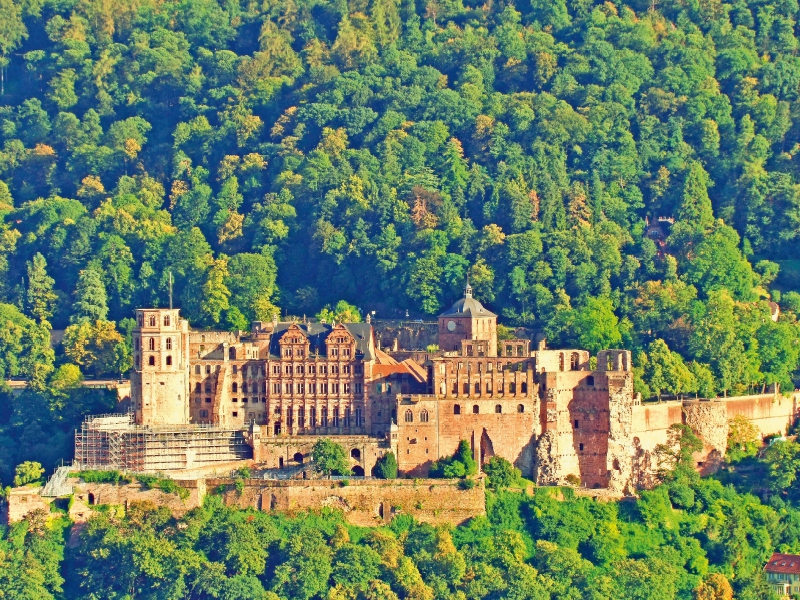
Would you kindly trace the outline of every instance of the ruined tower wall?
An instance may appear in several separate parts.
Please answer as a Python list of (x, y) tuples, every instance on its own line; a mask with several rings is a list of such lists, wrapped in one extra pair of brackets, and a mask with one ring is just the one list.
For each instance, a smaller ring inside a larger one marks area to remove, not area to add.
[[(608, 453), (611, 428), (610, 413), (610, 400), (612, 392), (618, 395), (619, 389), (624, 394), (629, 392), (630, 372), (566, 371), (546, 373), (544, 378), (546, 409), (543, 416), (547, 450), (542, 452), (539, 463), (539, 484), (562, 484), (569, 475), (577, 477), (585, 487), (606, 487), (609, 479)], [(626, 426), (622, 428), (615, 424), (614, 451), (619, 454), (617, 447), (621, 442), (621, 436), (628, 435), (630, 428), (630, 418), (615, 408), (615, 417), (625, 419)]]
[[(534, 394), (528, 397), (466, 398), (438, 398), (434, 396), (412, 396), (405, 399), (398, 405), (398, 463), (401, 473), (411, 476), (425, 476), (434, 461), (454, 454), (461, 440), (466, 440), (471, 444), (476, 461), (481, 463), (496, 455), (508, 460), (522, 471), (523, 475), (530, 476), (533, 470), (535, 440), (539, 431), (539, 402)], [(422, 412), (427, 412), (427, 421), (423, 420)], [(406, 421), (409, 410), (412, 420)]]

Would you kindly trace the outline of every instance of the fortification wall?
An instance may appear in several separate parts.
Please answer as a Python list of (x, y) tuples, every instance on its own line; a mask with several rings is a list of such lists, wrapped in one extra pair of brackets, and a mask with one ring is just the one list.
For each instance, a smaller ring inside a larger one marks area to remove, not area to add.
[(407, 514), (422, 522), (434, 524), (447, 523), (457, 525), (477, 516), (485, 514), (485, 495), (483, 486), (479, 485), (470, 490), (461, 490), (456, 481), (442, 480), (351, 480), (344, 487), (337, 481), (328, 480), (267, 482), (260, 480), (248, 480), (241, 494), (232, 486), (230, 479), (208, 479), (206, 483), (208, 490), (214, 490), (221, 485), (227, 488), (223, 495), (226, 504), (266, 511), (284, 511), (290, 513), (326, 507), (341, 509), (349, 523), (360, 526), (378, 526), (388, 522), (397, 514)]
[[(179, 481), (180, 485), (189, 491), (189, 496), (182, 500), (176, 493), (166, 493), (158, 489), (149, 490), (137, 482), (122, 484), (81, 483), (76, 485), (69, 515), (77, 523), (88, 521), (96, 505), (118, 505), (127, 509), (133, 502), (149, 502), (169, 508), (175, 517), (201, 505), (206, 494), (221, 492), (226, 505), (267, 511), (283, 511), (291, 513), (328, 507), (341, 509), (349, 523), (360, 526), (378, 526), (389, 522), (395, 515), (407, 514), (422, 522), (437, 524), (447, 523), (456, 525), (486, 513), (484, 489), (480, 482), (473, 489), (461, 489), (457, 480), (350, 480), (346, 482), (329, 480), (285, 481), (246, 480), (242, 491), (236, 490), (235, 481), (229, 477)], [(19, 521), (35, 509), (48, 509), (49, 499), (40, 497), (36, 488), (18, 488), (12, 491), (9, 502), (4, 508), (8, 522)]]
[(438, 345), (438, 323), (432, 323), (386, 320), (372, 320), (376, 344), (385, 351), (400, 350), (425, 350), (429, 345)]
[(726, 405), (727, 418), (731, 419), (738, 415), (742, 415), (749, 419), (759, 430), (762, 436), (777, 433), (786, 434), (787, 429), (794, 420), (797, 410), (797, 406), (800, 394), (794, 393), (789, 398), (779, 394), (775, 395), (770, 394), (720, 399)]

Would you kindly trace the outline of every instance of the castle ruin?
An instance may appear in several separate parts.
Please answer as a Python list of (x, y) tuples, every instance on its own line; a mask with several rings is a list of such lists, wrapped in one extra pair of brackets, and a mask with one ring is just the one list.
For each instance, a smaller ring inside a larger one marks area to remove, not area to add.
[(778, 394), (704, 401), (641, 403), (634, 394), (630, 351), (613, 349), (599, 352), (594, 366), (587, 350), (532, 348), (529, 339), (497, 340), (497, 317), (474, 298), (468, 285), (463, 298), (438, 317), (438, 349), (399, 361), (380, 349), (371, 323), (341, 323), (257, 322), (248, 333), (191, 330), (177, 309), (137, 309), (131, 382), (131, 419), (91, 418), (76, 435), (76, 463), (82, 467), (174, 471), (251, 457), (263, 467), (301, 476), (308, 475), (311, 448), (320, 437), (334, 438), (348, 450), (352, 475), (371, 475), (378, 460), (390, 450), (396, 455), (401, 476), (425, 477), (433, 461), (454, 454), (460, 440), (468, 440), (479, 466), (495, 455), (507, 459), (539, 485), (555, 485), (578, 480), (582, 486), (623, 493), (646, 483), (653, 473), (655, 445), (667, 442), (667, 431), (673, 423), (686, 423), (703, 438), (706, 448), (695, 457), (702, 470), (724, 455), (728, 420), (737, 414), (746, 414), (763, 434), (784, 433), (795, 418), (797, 398)]

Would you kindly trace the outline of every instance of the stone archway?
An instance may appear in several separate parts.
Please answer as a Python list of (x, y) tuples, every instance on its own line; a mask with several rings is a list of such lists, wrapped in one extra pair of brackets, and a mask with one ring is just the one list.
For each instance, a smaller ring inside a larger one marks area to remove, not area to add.
[(481, 435), (480, 442), (480, 466), (484, 465), (491, 457), (495, 456), (495, 454), (492, 441), (489, 436), (487, 430), (484, 428)]

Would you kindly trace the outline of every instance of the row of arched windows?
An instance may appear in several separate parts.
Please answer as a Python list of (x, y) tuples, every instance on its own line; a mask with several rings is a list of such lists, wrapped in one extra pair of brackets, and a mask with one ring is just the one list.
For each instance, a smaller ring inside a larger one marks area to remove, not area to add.
[[(427, 410), (423, 409), (419, 415), (419, 421), (426, 424), (429, 420), (429, 415)], [(414, 421), (413, 413), (409, 408), (404, 415), (404, 422), (410, 423)]]
[[(148, 350), (152, 351), (156, 350), (156, 342), (155, 338), (148, 338)], [(173, 342), (172, 338), (166, 338), (165, 344), (166, 350), (173, 350)], [(135, 340), (135, 348), (138, 352), (139, 348), (139, 340), (137, 337)]]
[[(148, 316), (148, 327), (157, 327), (157, 317), (154, 313)], [(164, 315), (163, 320), (163, 326), (171, 326), (171, 319), (170, 315)], [(139, 320), (139, 326), (143, 326), (143, 319), (140, 315)]]

